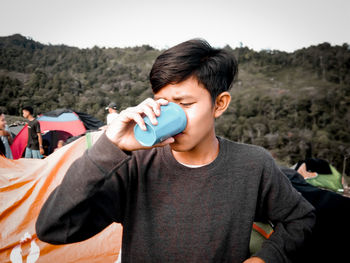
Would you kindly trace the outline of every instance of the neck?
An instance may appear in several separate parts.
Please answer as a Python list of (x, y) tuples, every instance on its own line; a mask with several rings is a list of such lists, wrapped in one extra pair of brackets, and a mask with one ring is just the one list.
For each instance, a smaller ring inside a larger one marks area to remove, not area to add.
[(183, 152), (172, 151), (174, 158), (179, 162), (183, 164), (190, 165), (205, 165), (210, 163), (215, 160), (219, 153), (219, 142), (215, 135), (215, 133), (214, 133), (210, 136), (209, 136), (198, 145), (189, 151)]
[(33, 121), (35, 119), (31, 114), (29, 117), (28, 115), (28, 120), (31, 121)]

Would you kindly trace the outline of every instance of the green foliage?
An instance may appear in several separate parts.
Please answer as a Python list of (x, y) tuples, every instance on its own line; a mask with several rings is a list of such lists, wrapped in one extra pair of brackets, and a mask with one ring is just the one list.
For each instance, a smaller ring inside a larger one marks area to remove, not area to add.
[[(232, 101), (228, 110), (216, 123), (218, 135), (240, 142), (260, 145), (270, 150), (274, 157), (283, 164), (290, 165), (310, 155), (328, 160), (342, 173), (344, 163), (345, 171), (350, 176), (350, 162), (345, 162), (350, 155), (350, 50), (348, 45), (332, 46), (326, 42), (317, 46), (313, 46), (290, 53), (273, 50), (264, 50), (257, 52), (246, 47), (231, 49), (228, 45), (224, 48), (235, 54), (239, 62), (239, 76), (231, 91)], [(146, 98), (152, 96), (148, 76), (154, 59), (162, 52), (146, 45), (130, 48), (104, 48), (80, 49), (62, 45), (58, 46), (44, 45), (19, 35), (0, 38), (0, 107), (9, 114), (20, 116), (21, 107), (28, 104), (34, 106), (37, 114), (59, 108), (67, 108), (91, 114), (105, 121), (106, 114), (105, 107), (111, 101), (115, 101), (121, 110), (137, 104)]]

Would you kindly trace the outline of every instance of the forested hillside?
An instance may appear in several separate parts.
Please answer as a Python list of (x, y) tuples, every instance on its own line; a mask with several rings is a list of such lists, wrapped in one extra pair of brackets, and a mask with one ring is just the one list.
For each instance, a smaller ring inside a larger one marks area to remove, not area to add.
[[(334, 46), (324, 43), (317, 46), (313, 46), (290, 53), (267, 50), (257, 52), (246, 47), (233, 49), (228, 46), (224, 48), (234, 53), (239, 60), (239, 75), (231, 92), (232, 100), (229, 110), (217, 122), (217, 134), (236, 141), (261, 145), (271, 151), (278, 161), (286, 165), (291, 165), (307, 156), (323, 158), (334, 164), (341, 173), (344, 169), (350, 176), (350, 160), (346, 161), (350, 154), (350, 45)], [(0, 108), (10, 115), (20, 115), (21, 106), (32, 104), (38, 113), (60, 108), (68, 108), (88, 113), (104, 121), (106, 113), (103, 108), (111, 101), (116, 101), (121, 110), (138, 103), (152, 95), (148, 79), (148, 75), (154, 59), (162, 52), (146, 45), (130, 48), (103, 48), (81, 49), (65, 46), (44, 45), (19, 35), (0, 38)]]

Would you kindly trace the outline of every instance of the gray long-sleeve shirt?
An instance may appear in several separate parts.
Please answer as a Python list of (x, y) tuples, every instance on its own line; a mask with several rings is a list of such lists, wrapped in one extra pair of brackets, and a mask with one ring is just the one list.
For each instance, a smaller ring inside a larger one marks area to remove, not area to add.
[(75, 161), (66, 174), (62, 182), (49, 197), (42, 209), (36, 224), (38, 237), (44, 241), (56, 244), (63, 244), (84, 240), (96, 234), (113, 222), (121, 223), (123, 227), (122, 262), (242, 262), (249, 257), (249, 242), (253, 220), (269, 220), (274, 224), (275, 230), (271, 237), (265, 241), (261, 249), (256, 255), (268, 262), (288, 262), (295, 251), (303, 243), (305, 236), (310, 233), (314, 223), (313, 207), (293, 188), (286, 177), (282, 174), (272, 158), (264, 149), (256, 146), (241, 144), (219, 138), (220, 146), (219, 156), (211, 163), (199, 168), (190, 168), (182, 165), (175, 160), (169, 146), (127, 153), (122, 151), (111, 143), (104, 134), (92, 148), (85, 152), (81, 158)]

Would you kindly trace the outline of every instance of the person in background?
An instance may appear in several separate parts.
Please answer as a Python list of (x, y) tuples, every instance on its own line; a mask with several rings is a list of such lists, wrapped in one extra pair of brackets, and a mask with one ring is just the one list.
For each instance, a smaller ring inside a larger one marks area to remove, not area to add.
[(0, 110), (0, 132), (1, 142), (4, 148), (4, 152), (3, 153), (7, 159), (13, 159), (12, 152), (10, 146), (11, 143), (12, 145), (12, 137), (8, 129), (8, 127), (6, 124), (5, 114)]
[(0, 156), (5, 156), (6, 154), (6, 150), (4, 145), (1, 139), (0, 141)]
[(115, 102), (111, 102), (105, 109), (109, 112), (107, 116), (107, 125), (109, 125), (118, 115), (117, 110), (117, 106)]
[(53, 150), (55, 151), (63, 147), (64, 145), (64, 140), (59, 140), (57, 143), (57, 147)]
[(41, 134), (40, 124), (37, 119), (33, 117), (33, 109), (31, 106), (27, 106), (22, 108), (23, 117), (27, 119), (29, 121), (28, 126), (28, 139), (27, 146), (25, 152), (25, 158), (34, 158), (41, 159), (43, 154), (44, 154), (43, 142)]

